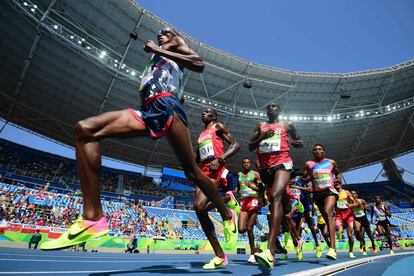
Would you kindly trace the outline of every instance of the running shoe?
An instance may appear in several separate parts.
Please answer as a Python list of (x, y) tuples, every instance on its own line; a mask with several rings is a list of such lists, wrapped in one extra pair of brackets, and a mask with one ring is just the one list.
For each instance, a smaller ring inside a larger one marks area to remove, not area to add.
[(336, 260), (337, 256), (336, 251), (332, 248), (330, 248), (326, 254), (326, 257), (331, 260)]
[(321, 258), (322, 256), (322, 250), (320, 246), (317, 246), (316, 249), (316, 256), (317, 258)]
[(231, 220), (229, 220), (223, 221), (224, 233), (225, 238), (226, 242), (226, 249), (229, 250), (235, 249), (234, 248), (238, 240), (238, 231), (237, 224), (238, 224), (236, 212), (232, 209), (229, 209), (232, 215), (232, 216)]
[(281, 260), (287, 260), (288, 254), (286, 253), (282, 253), (281, 256)]
[(367, 256), (367, 252), (365, 251), (363, 251), (362, 254), (363, 256)]
[(361, 244), (360, 243), (359, 251), (362, 253), (365, 251), (364, 246)]
[(232, 191), (229, 191), (225, 193), (228, 194), (230, 198), (231, 199), (227, 202), (227, 206), (237, 212), (235, 213), (239, 216), (241, 209), (240, 205), (236, 198), (235, 197)]
[(349, 256), (352, 260), (353, 259), (357, 257), (352, 253), (354, 252), (349, 252)]
[(105, 216), (103, 216), (97, 221), (85, 220), (80, 217), (70, 227), (70, 228), (57, 239), (45, 242), (41, 244), (40, 249), (45, 250), (55, 250), (67, 248), (105, 235), (109, 233), (108, 225)]
[(393, 255), (396, 253), (392, 250), (390, 250), (390, 254)]
[(224, 258), (219, 258), (221, 257), (216, 256), (208, 263), (204, 265), (203, 264), (203, 269), (206, 270), (212, 270), (220, 268), (228, 264), (228, 259), (226, 255), (225, 256)]
[(376, 246), (373, 250), (373, 251), (376, 255), (378, 252), (378, 248)]
[(274, 266), (274, 257), (271, 253), (269, 249), (268, 249), (261, 253), (255, 253), (254, 255), (257, 262), (261, 267), (268, 269), (272, 269)]
[(304, 260), (303, 259), (303, 254), (302, 249), (303, 241), (301, 238), (299, 241), (298, 239), (298, 244), (296, 248), (296, 256), (298, 261)]
[(250, 255), (247, 261), (248, 263), (252, 264), (256, 264), (256, 260), (254, 255)]

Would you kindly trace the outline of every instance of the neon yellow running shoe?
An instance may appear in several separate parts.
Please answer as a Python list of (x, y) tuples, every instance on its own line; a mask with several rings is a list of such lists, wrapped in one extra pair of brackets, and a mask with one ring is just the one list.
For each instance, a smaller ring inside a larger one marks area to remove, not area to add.
[(235, 197), (232, 191), (229, 191), (225, 193), (228, 195), (229, 195), (230, 199), (227, 203), (227, 206), (235, 211), (238, 216), (240, 215), (241, 208), (239, 203)]
[(216, 256), (208, 263), (203, 266), (203, 269), (206, 270), (212, 270), (220, 268), (228, 264), (228, 259), (226, 255), (225, 256), (224, 258), (219, 258), (221, 257)]
[(232, 215), (232, 219), (231, 220), (223, 221), (224, 233), (225, 238), (226, 242), (226, 249), (229, 250), (235, 249), (234, 248), (238, 240), (238, 231), (237, 224), (238, 224), (236, 212), (232, 209), (229, 209)]
[(281, 260), (287, 260), (288, 254), (286, 253), (287, 254), (283, 253), (281, 255)]
[(301, 239), (297, 241), (298, 244), (296, 248), (295, 247), (296, 251), (296, 256), (298, 261), (304, 260), (303, 259), (303, 251), (302, 253), (303, 240)]
[(316, 258), (321, 258), (322, 256), (322, 250), (320, 246), (317, 246), (316, 249)]
[(352, 253), (354, 252), (349, 252), (349, 256), (352, 260), (353, 259), (357, 257)]
[(271, 253), (269, 249), (268, 249), (260, 253), (255, 253), (255, 258), (258, 264), (262, 267), (268, 269), (272, 269), (274, 266), (274, 257)]
[(390, 254), (393, 255), (395, 254), (393, 250), (390, 250)]
[(367, 252), (365, 251), (363, 251), (362, 254), (363, 256), (367, 256)]
[(331, 260), (336, 260), (337, 256), (336, 251), (332, 248), (330, 248), (326, 254), (326, 257)]
[(55, 250), (67, 248), (105, 235), (109, 233), (108, 225), (105, 216), (103, 216), (97, 221), (84, 220), (80, 217), (69, 227), (68, 231), (64, 233), (57, 239), (44, 242), (40, 245), (40, 249), (45, 250)]

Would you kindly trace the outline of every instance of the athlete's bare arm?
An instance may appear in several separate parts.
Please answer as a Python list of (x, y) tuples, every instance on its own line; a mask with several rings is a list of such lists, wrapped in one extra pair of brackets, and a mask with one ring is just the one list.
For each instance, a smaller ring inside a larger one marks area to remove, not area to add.
[[(239, 151), (240, 147), (239, 143), (238, 143), (228, 130), (224, 125), (220, 123), (216, 123), (215, 125), (216, 129), (216, 132), (218, 136), (229, 144), (229, 146), (222, 156), (220, 156), (221, 158), (225, 160), (229, 158)], [(210, 164), (210, 169), (215, 170), (219, 169), (220, 163), (218, 159), (214, 159)]]
[(333, 164), (333, 169), (332, 171), (335, 176), (335, 180), (334, 181), (335, 183), (339, 183), (342, 184), (342, 175), (341, 175), (338, 167), (335, 161), (333, 160), (331, 160), (332, 166)]
[(181, 37), (168, 34), (170, 36), (170, 40), (166, 43), (162, 45), (164, 48), (160, 48), (153, 40), (148, 40), (144, 46), (144, 51), (153, 53), (167, 58), (172, 60), (176, 62), (180, 65), (190, 70), (201, 73), (204, 69), (204, 62), (197, 53), (193, 51)]
[(261, 133), (260, 129), (261, 123), (257, 124), (256, 128), (251, 138), (251, 142), (249, 144), (249, 150), (252, 151), (258, 148), (259, 145), (262, 140), (269, 138), (275, 135), (273, 130), (269, 130), (265, 132)]
[(288, 125), (287, 123), (287, 131), (290, 136), (293, 140), (291, 140), (291, 145), (294, 147), (299, 148), (303, 147), (303, 143), (301, 138), (297, 132), (296, 129), (293, 124), (289, 123)]
[(359, 205), (356, 201), (351, 193), (347, 190), (346, 189), (347, 197), (347, 203), (350, 208), (355, 207)]

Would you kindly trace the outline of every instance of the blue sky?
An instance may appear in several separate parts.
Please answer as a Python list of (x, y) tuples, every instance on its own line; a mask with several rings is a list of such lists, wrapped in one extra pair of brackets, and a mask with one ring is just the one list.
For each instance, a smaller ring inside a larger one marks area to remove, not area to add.
[[(414, 0), (395, 0), (391, 1), (375, 0), (358, 0), (336, 1), (327, 0), (299, 1), (295, 0), (283, 1), (268, 0), (255, 2), (242, 0), (238, 1), (231, 0), (225, 1), (212, 0), (208, 1), (196, 1), (182, 0), (178, 1), (140, 0), (139, 3), (146, 9), (203, 43), (252, 62), (282, 68), (301, 71), (336, 72), (348, 72), (382, 68), (406, 61), (414, 58)], [(25, 145), (33, 145), (42, 150), (56, 153), (74, 159), (74, 151), (7, 125), (0, 137)], [(382, 168), (380, 163), (372, 166), (350, 172), (344, 173), (347, 183), (366, 182), (373, 181)], [(414, 173), (414, 154), (413, 153), (394, 159), (399, 166)], [(142, 168), (106, 159), (102, 164), (114, 167), (142, 172)], [(406, 173), (405, 178), (414, 184), (414, 175)]]

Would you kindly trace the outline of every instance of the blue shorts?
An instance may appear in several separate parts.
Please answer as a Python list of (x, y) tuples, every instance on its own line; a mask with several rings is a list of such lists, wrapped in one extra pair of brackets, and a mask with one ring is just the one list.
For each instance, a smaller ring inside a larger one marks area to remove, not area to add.
[(301, 219), (304, 215), (304, 214), (297, 211), (293, 213), (291, 218), (293, 219), (291, 220), (294, 220), (296, 224), (299, 224), (301, 220)]
[(238, 177), (239, 176), (228, 173), (226, 178), (227, 180), (227, 185), (220, 188), (219, 191), (220, 194), (223, 195), (228, 191), (232, 191), (236, 189), (238, 186)]
[(155, 140), (165, 135), (168, 131), (172, 123), (174, 114), (175, 112), (187, 127), (187, 118), (183, 109), (182, 105), (177, 97), (172, 93), (166, 92), (162, 92), (144, 101), (140, 109), (136, 110), (130, 108), (129, 111), (139, 122), (145, 126), (149, 133), (149, 137)]
[(312, 211), (312, 204), (310, 202), (309, 196), (304, 192), (302, 195), (301, 193), (301, 198), (300, 198), (302, 205), (303, 203), (304, 209), (304, 213), (307, 213)]

